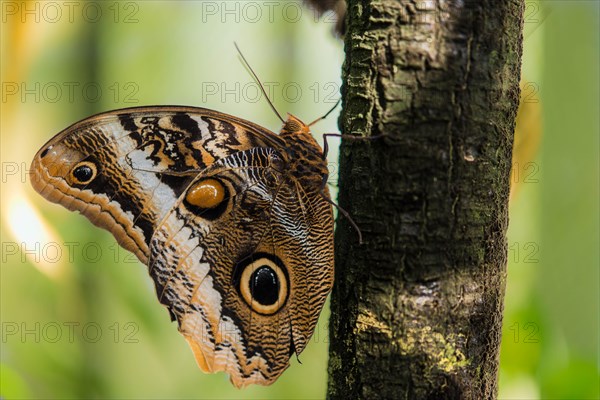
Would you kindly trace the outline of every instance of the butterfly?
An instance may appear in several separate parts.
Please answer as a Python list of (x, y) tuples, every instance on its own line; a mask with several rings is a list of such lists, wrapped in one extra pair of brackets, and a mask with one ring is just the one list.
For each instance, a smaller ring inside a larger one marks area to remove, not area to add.
[[(205, 372), (225, 371), (236, 388), (251, 384), (270, 385), (288, 368), (291, 356), (301, 354), (313, 334), (320, 312), (333, 285), (334, 271), (333, 236), (334, 224), (332, 204), (326, 184), (328, 173), (326, 154), (310, 133), (310, 125), (290, 114), (285, 121), (268, 102), (284, 124), (278, 135), (245, 119), (203, 108), (179, 106), (134, 107), (106, 112), (82, 120), (68, 127), (47, 142), (35, 155), (31, 167), (31, 182), (35, 190), (48, 200), (84, 215), (94, 224), (111, 232), (118, 243), (147, 265), (159, 301), (164, 304), (191, 348), (199, 366)], [(238, 48), (238, 52), (258, 82), (258, 78)]]
[(176, 106), (154, 106), (116, 110), (93, 116), (68, 127), (45, 144), (35, 156), (31, 167), (33, 188), (48, 200), (83, 214), (94, 224), (110, 231), (121, 246), (135, 254), (146, 265), (155, 285), (158, 298), (167, 308), (191, 347), (201, 369), (207, 372), (226, 371), (236, 387), (254, 384), (269, 385), (289, 366), (289, 358), (304, 349), (314, 330), (320, 312), (333, 283), (333, 212), (324, 183), (329, 173), (323, 153), (306, 124), (290, 114), (278, 135), (249, 121), (208, 109)]

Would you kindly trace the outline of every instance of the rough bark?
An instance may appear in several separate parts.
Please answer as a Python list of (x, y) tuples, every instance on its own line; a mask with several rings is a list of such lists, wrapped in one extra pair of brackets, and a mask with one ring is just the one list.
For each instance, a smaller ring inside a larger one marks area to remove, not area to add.
[(356, 233), (345, 219), (339, 217), (336, 235), (336, 279), (332, 297), (331, 338), (328, 398), (487, 399), (496, 397), (498, 364), (506, 267), (509, 181), (515, 116), (518, 107), (523, 3), (519, 0), (443, 1), (348, 0), (348, 11), (341, 125), (343, 133), (365, 136), (387, 135), (372, 141), (343, 141), (340, 156), (339, 204), (351, 214), (364, 235), (364, 244), (359, 246)]

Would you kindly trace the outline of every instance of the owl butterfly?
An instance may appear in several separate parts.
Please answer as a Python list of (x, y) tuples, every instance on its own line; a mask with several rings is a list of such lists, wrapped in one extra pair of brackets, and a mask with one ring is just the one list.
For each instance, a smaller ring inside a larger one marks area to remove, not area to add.
[(31, 166), (32, 186), (46, 199), (83, 214), (94, 224), (110, 231), (121, 246), (135, 254), (148, 267), (159, 301), (165, 305), (192, 349), (199, 366), (205, 372), (226, 371), (237, 388), (252, 384), (271, 385), (289, 365), (290, 357), (303, 351), (313, 333), (321, 310), (333, 283), (333, 212), (325, 183), (328, 173), (324, 152), (311, 135), (309, 126), (290, 114), (278, 135), (249, 121), (209, 109), (175, 106), (154, 106), (117, 110), (89, 117), (65, 129), (43, 146), (35, 156)]

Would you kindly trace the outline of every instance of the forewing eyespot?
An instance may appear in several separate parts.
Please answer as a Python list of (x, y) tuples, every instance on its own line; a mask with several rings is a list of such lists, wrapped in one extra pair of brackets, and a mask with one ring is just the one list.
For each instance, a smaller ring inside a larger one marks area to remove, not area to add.
[(89, 161), (84, 161), (79, 163), (71, 170), (70, 175), (70, 184), (75, 185), (85, 185), (90, 183), (97, 175), (97, 168), (95, 164)]

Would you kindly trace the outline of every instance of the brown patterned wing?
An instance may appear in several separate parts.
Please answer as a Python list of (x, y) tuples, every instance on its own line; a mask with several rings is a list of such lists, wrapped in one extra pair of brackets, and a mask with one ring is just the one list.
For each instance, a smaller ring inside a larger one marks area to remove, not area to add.
[[(232, 383), (238, 387), (254, 384), (270, 385), (288, 367), (290, 355), (302, 352), (313, 332), (320, 312), (333, 283), (333, 220), (331, 206), (318, 192), (306, 192), (286, 169), (285, 155), (274, 149), (256, 148), (234, 154), (218, 161), (197, 176), (158, 228), (151, 242), (150, 272), (156, 282), (159, 299), (167, 305), (179, 323), (179, 330), (187, 339), (201, 368), (207, 372), (225, 371), (230, 374)], [(218, 189), (198, 197), (196, 188), (208, 186)], [(221, 191), (223, 196), (212, 196)]]
[(110, 231), (122, 246), (135, 254), (145, 264), (148, 259), (148, 245), (158, 222), (170, 211), (172, 205), (198, 173), (218, 160), (234, 153), (256, 147), (269, 147), (280, 144), (281, 140), (273, 133), (255, 124), (232, 116), (201, 108), (169, 106), (156, 106), (125, 109), (104, 113), (82, 120), (61, 132), (44, 145), (34, 158), (31, 168), (32, 184), (35, 190), (50, 201), (58, 203), (71, 210), (79, 211), (95, 224)]

